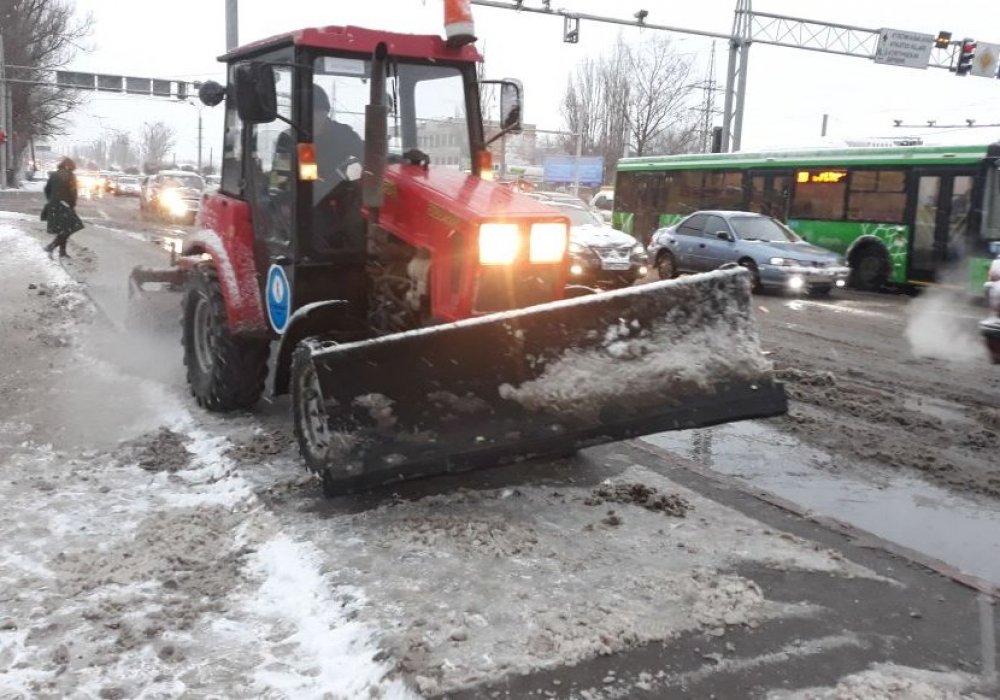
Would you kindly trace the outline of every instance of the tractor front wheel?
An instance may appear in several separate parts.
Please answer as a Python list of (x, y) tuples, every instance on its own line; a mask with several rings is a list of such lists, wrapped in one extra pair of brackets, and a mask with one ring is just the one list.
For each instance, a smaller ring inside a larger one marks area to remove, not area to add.
[(250, 408), (257, 402), (263, 392), (267, 373), (267, 364), (270, 342), (264, 339), (234, 337), (229, 331), (225, 303), (216, 269), (203, 264), (195, 269), (186, 281), (183, 299), (183, 332), (184, 362), (187, 369), (187, 381), (199, 405), (210, 411), (223, 412)]

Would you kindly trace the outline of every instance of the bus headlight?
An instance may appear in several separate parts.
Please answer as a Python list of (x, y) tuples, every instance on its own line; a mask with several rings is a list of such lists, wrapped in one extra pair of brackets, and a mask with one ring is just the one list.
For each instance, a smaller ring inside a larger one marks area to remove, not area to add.
[(517, 224), (501, 223), (484, 223), (479, 226), (479, 260), (481, 265), (507, 265), (513, 263), (517, 258), (520, 247), (520, 233)]
[(533, 263), (556, 263), (561, 262), (566, 252), (568, 233), (567, 226), (562, 223), (533, 223), (530, 230), (530, 237), (529, 260)]

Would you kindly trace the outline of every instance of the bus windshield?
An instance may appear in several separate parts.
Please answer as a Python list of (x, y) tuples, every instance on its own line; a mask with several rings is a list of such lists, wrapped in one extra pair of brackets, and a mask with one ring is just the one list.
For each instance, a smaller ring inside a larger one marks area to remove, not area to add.
[(789, 229), (770, 218), (754, 217), (733, 217), (730, 222), (735, 233), (738, 238), (744, 240), (771, 242), (797, 242), (802, 239)]

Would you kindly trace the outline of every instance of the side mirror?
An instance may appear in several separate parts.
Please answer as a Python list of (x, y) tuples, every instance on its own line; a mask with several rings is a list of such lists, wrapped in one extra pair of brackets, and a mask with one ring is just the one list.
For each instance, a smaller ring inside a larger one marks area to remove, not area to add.
[(720, 240), (724, 240), (729, 242), (733, 242), (733, 237), (729, 232), (725, 231), (719, 231), (716, 235)]
[(215, 81), (207, 81), (198, 86), (198, 95), (200, 100), (205, 106), (212, 107), (216, 106), (222, 102), (225, 97), (225, 89), (222, 85)]
[(518, 134), (522, 131), (522, 120), (523, 88), (521, 82), (513, 79), (503, 79), (500, 83), (501, 87), (500, 104), (500, 111), (501, 129)]
[(277, 117), (277, 105), (276, 82), (274, 71), (270, 65), (254, 62), (237, 64), (234, 71), (235, 95), (237, 112), (241, 120), (248, 124), (261, 124), (273, 122)]

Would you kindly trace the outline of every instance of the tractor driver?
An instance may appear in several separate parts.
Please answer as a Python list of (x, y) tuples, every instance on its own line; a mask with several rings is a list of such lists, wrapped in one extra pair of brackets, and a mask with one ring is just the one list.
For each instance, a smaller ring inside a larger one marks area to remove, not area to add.
[[(363, 141), (350, 126), (336, 121), (330, 117), (330, 101), (325, 90), (320, 85), (314, 85), (311, 133), (316, 155), (318, 178), (313, 184), (313, 239), (316, 246), (322, 249), (364, 249), (364, 223), (360, 209), (360, 188), (348, 190), (338, 196), (331, 196), (337, 186), (348, 178), (347, 166), (351, 158), (362, 161), (364, 148)], [(285, 190), (291, 183), (289, 176), (295, 144), (294, 132), (287, 130), (280, 135), (276, 146), (272, 176), (272, 187)]]

